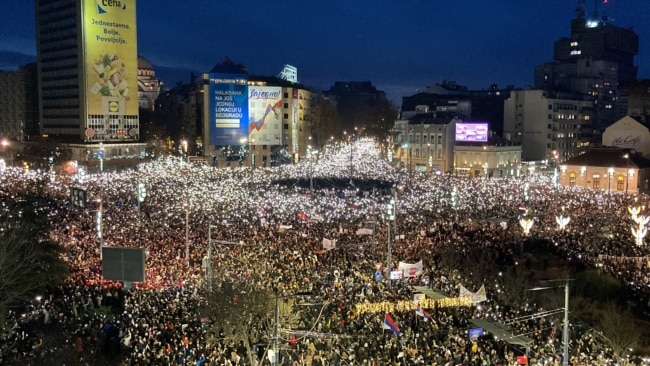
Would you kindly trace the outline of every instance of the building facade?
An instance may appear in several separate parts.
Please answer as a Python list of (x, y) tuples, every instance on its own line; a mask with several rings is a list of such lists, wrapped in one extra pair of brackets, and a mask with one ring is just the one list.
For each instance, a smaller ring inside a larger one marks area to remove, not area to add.
[(409, 119), (402, 119), (395, 121), (393, 132), (393, 163), (409, 171), (432, 171), (438, 173), (444, 173), (453, 171), (453, 156), (455, 123), (459, 120), (446, 114), (438, 114), (428, 113), (414, 116)]
[(0, 138), (18, 141), (29, 140), (30, 138), (39, 134), (39, 116), (36, 74), (36, 63), (23, 65), (19, 70), (15, 71), (0, 72)]
[(553, 152), (557, 153), (558, 158), (562, 161), (581, 154), (585, 152), (589, 146), (591, 135), (590, 129), (593, 113), (593, 101), (572, 99), (572, 95), (560, 94), (537, 89), (538, 90), (511, 90), (510, 97), (504, 103), (504, 137), (522, 147), (522, 161), (538, 161), (547, 160), (553, 157)]
[(138, 56), (138, 69), (137, 71), (138, 75), (137, 79), (138, 85), (138, 104), (140, 109), (153, 110), (155, 106), (155, 101), (159, 96), (161, 88), (161, 82), (156, 76), (155, 70), (150, 62), (142, 56)]
[(136, 7), (136, 0), (126, 0), (100, 3), (94, 0), (36, 0), (36, 18), (38, 81), (40, 126), (42, 135), (52, 137), (63, 142), (86, 143), (109, 142), (130, 142), (138, 140), (139, 124), (137, 89), (138, 81)]
[(646, 193), (650, 192), (650, 161), (631, 150), (615, 148), (595, 148), (584, 154), (570, 159), (560, 165), (559, 182), (562, 185), (579, 187), (602, 190), (610, 192), (617, 191), (631, 194)]
[(521, 146), (512, 144), (505, 141), (494, 141), (482, 145), (463, 143), (457, 143), (454, 148), (454, 174), (459, 176), (476, 177), (500, 177), (519, 176), (522, 174), (521, 153)]
[(593, 125), (600, 133), (609, 125), (627, 114), (627, 87), (637, 79), (637, 67), (634, 63), (634, 57), (638, 54), (639, 40), (638, 35), (631, 29), (615, 26), (609, 20), (586, 15), (583, 6), (578, 6), (576, 17), (571, 23), (571, 34), (556, 41), (554, 45), (554, 61), (535, 67), (534, 88), (552, 91), (570, 91), (588, 97), (595, 102)]

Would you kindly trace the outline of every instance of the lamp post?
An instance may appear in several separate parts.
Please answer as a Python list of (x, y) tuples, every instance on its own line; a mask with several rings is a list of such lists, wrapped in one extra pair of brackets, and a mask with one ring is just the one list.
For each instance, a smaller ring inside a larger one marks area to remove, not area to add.
[(183, 207), (185, 208), (185, 258), (189, 266), (189, 201), (185, 203), (183, 203)]
[(96, 232), (100, 240), (99, 246), (99, 250), (100, 260), (102, 257), (102, 250), (104, 246), (103, 223), (103, 198), (100, 192), (100, 197), (96, 200), (99, 204), (99, 208), (96, 215)]
[(608, 190), (611, 194), (611, 179), (612, 175), (614, 172), (614, 168), (611, 168), (611, 166), (608, 170)]
[(279, 349), (279, 298), (284, 298), (282, 299), (307, 296), (311, 296), (314, 294), (311, 292), (298, 292), (293, 294), (282, 296), (279, 295), (277, 289), (274, 290), (275, 295), (274, 318), (273, 344), (274, 350), (274, 356), (272, 361), (272, 365), (275, 366), (279, 365), (280, 350)]
[[(559, 280), (561, 281), (565, 281), (565, 285), (560, 287), (564, 287), (564, 309), (563, 332), (563, 355), (562, 366), (569, 366), (569, 355), (568, 351), (569, 335), (568, 328), (569, 324), (569, 320), (568, 316), (569, 312), (569, 284), (570, 278), (565, 280)], [(536, 291), (550, 289), (559, 287), (536, 287), (527, 291)]]
[(208, 232), (208, 240), (207, 259), (207, 263), (205, 263), (206, 271), (206, 281), (209, 292), (212, 290), (212, 259), (213, 243), (225, 245), (236, 246), (244, 246), (248, 245), (242, 241), (238, 242), (221, 240), (213, 240), (212, 235), (213, 229), (219, 229), (218, 225), (209, 225)]
[(630, 155), (629, 153), (624, 155), (624, 158), (626, 158), (626, 177), (625, 192), (627, 196), (629, 184), (629, 165)]

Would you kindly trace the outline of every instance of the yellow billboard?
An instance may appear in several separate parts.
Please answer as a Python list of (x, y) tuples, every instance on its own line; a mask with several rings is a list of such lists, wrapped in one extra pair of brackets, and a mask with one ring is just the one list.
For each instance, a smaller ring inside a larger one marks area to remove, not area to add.
[(137, 64), (136, 0), (82, 0), (84, 20), (84, 35), (85, 57), (84, 61), (86, 80), (86, 106), (88, 115), (138, 115)]

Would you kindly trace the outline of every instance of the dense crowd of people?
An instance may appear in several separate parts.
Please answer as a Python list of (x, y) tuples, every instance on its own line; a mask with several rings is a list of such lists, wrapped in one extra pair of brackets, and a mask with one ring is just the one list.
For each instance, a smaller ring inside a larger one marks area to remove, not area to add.
[[(649, 246), (636, 246), (630, 230), (629, 206), (650, 207), (645, 196), (554, 185), (548, 176), (460, 178), (452, 175), (394, 170), (369, 139), (326, 150), (319, 158), (276, 168), (220, 168), (191, 164), (172, 158), (144, 164), (133, 170), (89, 175), (82, 178), (7, 167), (0, 175), (0, 192), (6, 200), (19, 196), (36, 181), (48, 181), (43, 194), (58, 203), (51, 213), (52, 238), (64, 246), (70, 275), (63, 289), (28, 303), (23, 312), (12, 313), (12, 327), (0, 344), (0, 363), (12, 365), (72, 364), (95, 365), (101, 361), (127, 365), (231, 365), (270, 364), (273, 357), (273, 319), (250, 319), (255, 338), (236, 343), (225, 332), (228, 314), (203, 314), (210, 298), (206, 293), (207, 267), (211, 268), (213, 291), (218, 294), (226, 283), (248, 291), (272, 293), (276, 301), (301, 292), (310, 292), (318, 309), (298, 311), (297, 332), (281, 327), (279, 356), (281, 365), (514, 365), (524, 353), (538, 365), (562, 364), (562, 329), (552, 317), (528, 317), (543, 310), (540, 305), (512, 301), (523, 294), (504, 291), (521, 274), (519, 259), (525, 242), (548, 241), (569, 264), (601, 269), (622, 280), (636, 296), (635, 306), (641, 311), (650, 307)], [(389, 314), (399, 331), (386, 329), (385, 311), (355, 312), (356, 305), (414, 300), (415, 286), (427, 286), (447, 296), (458, 297), (461, 286), (475, 290), (485, 284), (487, 298), (477, 305), (428, 308), (429, 317), (410, 309), (392, 309)], [(146, 282), (132, 284), (103, 280), (99, 244), (109, 246), (146, 248)], [(572, 365), (613, 365), (612, 354), (592, 329), (572, 327), (569, 348)], [(474, 317), (508, 324), (514, 334), (527, 336), (530, 341), (526, 350), (488, 334), (469, 338)], [(423, 274), (388, 282), (387, 254), (390, 240), (393, 270), (398, 262), (423, 264)], [(69, 187), (84, 189), (88, 197), (86, 209), (72, 206)], [(314, 190), (297, 183), (310, 180), (350, 182), (346, 185)], [(394, 189), (390, 194), (363, 184), (375, 180), (390, 182)], [(461, 260), (477, 266), (470, 276), (459, 271), (453, 264)], [(559, 230), (555, 218), (560, 214), (572, 218), (566, 229)], [(534, 221), (529, 234), (525, 234), (518, 221), (524, 217)], [(392, 199), (395, 203), (395, 222), (386, 217)], [(97, 211), (101, 210), (102, 239), (97, 236)], [(139, 183), (147, 189), (141, 203), (136, 194)], [(359, 228), (372, 228), (372, 235), (358, 235)], [(209, 243), (213, 245), (209, 267), (206, 260)], [(336, 243), (324, 251), (323, 239)], [(274, 183), (296, 181), (289, 186)]]

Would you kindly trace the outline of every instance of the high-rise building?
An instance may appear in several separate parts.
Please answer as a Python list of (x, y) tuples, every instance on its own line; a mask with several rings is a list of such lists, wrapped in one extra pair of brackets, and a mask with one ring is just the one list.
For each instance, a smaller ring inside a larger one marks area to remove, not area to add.
[(514, 143), (522, 145), (522, 161), (540, 161), (558, 158), (561, 162), (585, 152), (590, 144), (591, 132), (587, 127), (593, 117), (593, 102), (589, 100), (579, 100), (575, 95), (550, 92), (538, 89), (539, 90), (511, 90), (510, 97), (504, 103), (504, 137)]
[(136, 0), (127, 0), (98, 2), (94, 0), (36, 0), (37, 65), (38, 69), (38, 86), (40, 102), (41, 133), (61, 141), (81, 143), (108, 142), (112, 143), (137, 141), (139, 132), (138, 95), (137, 91), (138, 73), (136, 19)]
[(38, 104), (36, 74), (36, 63), (31, 63), (21, 67), (16, 71), (0, 71), (0, 138), (18, 141), (29, 140), (34, 136), (39, 134), (38, 117)]
[(534, 83), (535, 88), (550, 91), (578, 93), (587, 96), (594, 101), (594, 118), (591, 128), (600, 132), (627, 113), (627, 97), (626, 88), (637, 79), (637, 67), (634, 63), (634, 57), (638, 54), (639, 39), (634, 30), (615, 26), (605, 17), (597, 20), (595, 16), (587, 17), (583, 7), (578, 6), (576, 17), (571, 23), (571, 36), (558, 39), (554, 45), (554, 61), (540, 65), (535, 68)]

